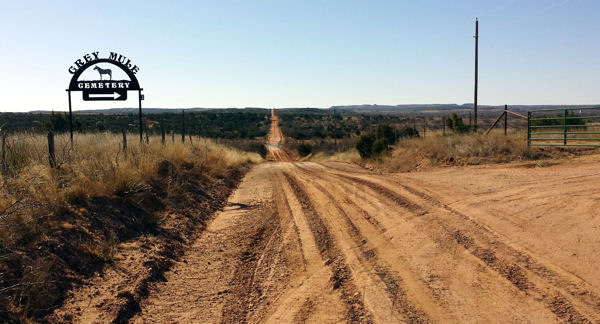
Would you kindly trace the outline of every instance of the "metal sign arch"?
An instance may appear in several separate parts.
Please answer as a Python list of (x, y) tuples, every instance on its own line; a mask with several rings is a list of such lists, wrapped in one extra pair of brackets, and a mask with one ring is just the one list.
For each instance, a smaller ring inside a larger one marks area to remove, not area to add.
[[(138, 91), (139, 115), (139, 129), (140, 143), (143, 143), (143, 132), (142, 103), (144, 96), (138, 80), (134, 73), (140, 69), (135, 65), (130, 69), (129, 67), (131, 60), (127, 60), (127, 64), (123, 64), (120, 60), (125, 57), (114, 52), (110, 52), (109, 58), (100, 58), (97, 51), (90, 54), (83, 55), (83, 60), (79, 59), (75, 61), (76, 67), (71, 66), (69, 72), (73, 75), (66, 90), (68, 94), (69, 116), (69, 128), (71, 145), (73, 145), (73, 125), (71, 91), (82, 91), (83, 101), (100, 100), (127, 100), (127, 91)], [(79, 80), (79, 77), (90, 67), (99, 63), (106, 63), (114, 65), (123, 71), (129, 78), (129, 80), (112, 80), (112, 71), (108, 69), (97, 68), (100, 75), (100, 80), (91, 81), (85, 80)], [(110, 74), (110, 80), (102, 79), (105, 73)]]
[(82, 91), (78, 86), (78, 80), (82, 73), (92, 66), (99, 63), (108, 63), (116, 66), (126, 73), (130, 79), (131, 83), (128, 90), (142, 90), (136, 77), (134, 73), (122, 63), (118, 61), (106, 58), (100, 58), (86, 63), (77, 70), (73, 75), (69, 84), (68, 91)]

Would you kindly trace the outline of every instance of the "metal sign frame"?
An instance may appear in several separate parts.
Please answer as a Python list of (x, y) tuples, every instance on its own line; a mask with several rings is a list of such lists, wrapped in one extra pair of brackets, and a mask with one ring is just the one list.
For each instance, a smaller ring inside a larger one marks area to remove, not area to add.
[[(124, 56), (111, 51), (108, 58), (99, 58), (97, 51), (83, 56), (84, 60), (79, 59), (75, 61), (75, 66), (69, 67), (69, 73), (73, 74), (67, 89), (68, 94), (69, 114), (69, 127), (71, 144), (73, 144), (73, 132), (71, 92), (78, 91), (82, 91), (83, 101), (112, 100), (126, 100), (128, 91), (138, 91), (139, 115), (139, 130), (140, 142), (143, 142), (143, 129), (142, 106), (142, 101), (144, 97), (142, 90), (135, 74), (140, 70), (136, 65), (131, 66), (131, 61)], [(99, 63), (106, 63), (111, 64), (119, 68), (128, 76), (130, 80), (112, 80), (112, 70), (97, 68), (101, 79), (92, 81), (84, 80), (80, 81), (78, 80), (82, 73), (92, 66)], [(110, 80), (103, 79), (103, 74), (109, 74)]]

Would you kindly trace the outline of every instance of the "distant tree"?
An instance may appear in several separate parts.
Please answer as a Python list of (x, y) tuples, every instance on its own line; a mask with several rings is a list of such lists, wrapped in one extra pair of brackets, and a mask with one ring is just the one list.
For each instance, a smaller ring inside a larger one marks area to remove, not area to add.
[(419, 137), (419, 133), (418, 130), (412, 127), (405, 127), (400, 130), (397, 133), (398, 138), (404, 138)]
[(312, 152), (312, 145), (309, 143), (300, 143), (297, 148), (298, 154), (302, 157), (304, 157), (308, 155)]
[(380, 154), (383, 152), (388, 150), (388, 147), (386, 139), (382, 137), (379, 137), (378, 139), (377, 137), (373, 143), (371, 150), (374, 155)]
[[(547, 118), (545, 119), (534, 120), (530, 122), (532, 126), (564, 126), (564, 114), (558, 114), (556, 115), (539, 115), (534, 117), (539, 118)], [(568, 118), (565, 124), (573, 126), (585, 125), (585, 120), (582, 118)], [(570, 112), (568, 117), (575, 117), (574, 112)]]
[(52, 112), (52, 113), (46, 123), (45, 127), (48, 130), (58, 133), (61, 133), (69, 131), (69, 122), (68, 115), (65, 113), (58, 113)]
[(364, 134), (359, 137), (359, 138), (356, 143), (356, 148), (358, 151), (361, 158), (369, 158), (373, 155), (372, 147), (375, 140), (376, 139), (374, 134)]
[(394, 144), (396, 141), (396, 135), (394, 129), (388, 125), (379, 125), (376, 131), (376, 137), (379, 139), (383, 139), (386, 146), (386, 148), (388, 144)]
[(470, 126), (465, 124), (464, 123), (462, 117), (458, 116), (456, 113), (452, 113), (451, 117), (446, 118), (446, 126), (453, 130), (453, 132), (458, 133), (464, 133), (470, 130)]
[(388, 125), (381, 125), (372, 133), (362, 134), (359, 138), (356, 144), (356, 148), (362, 158), (370, 158), (389, 150), (389, 146), (395, 143), (399, 138), (414, 137), (418, 137), (419, 135), (418, 131), (411, 127), (406, 127), (398, 131)]

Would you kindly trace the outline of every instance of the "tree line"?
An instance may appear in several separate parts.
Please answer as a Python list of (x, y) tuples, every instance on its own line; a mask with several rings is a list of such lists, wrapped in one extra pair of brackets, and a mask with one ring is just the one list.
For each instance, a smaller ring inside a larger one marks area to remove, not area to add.
[[(160, 134), (160, 127), (161, 121), (167, 133), (173, 132), (180, 133), (185, 124), (185, 133), (195, 135), (212, 138), (243, 139), (249, 139), (266, 136), (270, 124), (269, 115), (265, 112), (203, 112), (183, 113), (180, 111), (171, 113), (143, 114), (144, 124), (150, 134)], [(60, 112), (48, 113), (0, 113), (0, 125), (2, 129), (12, 131), (27, 131), (39, 133), (44, 133), (50, 131), (57, 133), (64, 133), (69, 131), (69, 117), (67, 113)], [(139, 132), (139, 120), (137, 114), (103, 114), (73, 114), (73, 130), (82, 133), (105, 132), (121, 133), (124, 128), (130, 132)]]

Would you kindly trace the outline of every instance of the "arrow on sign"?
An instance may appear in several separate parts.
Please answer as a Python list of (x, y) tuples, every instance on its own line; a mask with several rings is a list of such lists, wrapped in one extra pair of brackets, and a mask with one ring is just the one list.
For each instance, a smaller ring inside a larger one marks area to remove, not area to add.
[(93, 89), (88, 90), (84, 89), (83, 92), (83, 101), (108, 101), (119, 100), (123, 101), (127, 99), (127, 89), (120, 90), (104, 89)]
[(111, 98), (114, 100), (118, 99), (122, 95), (116, 92), (115, 92), (112, 94), (89, 94), (89, 98)]

